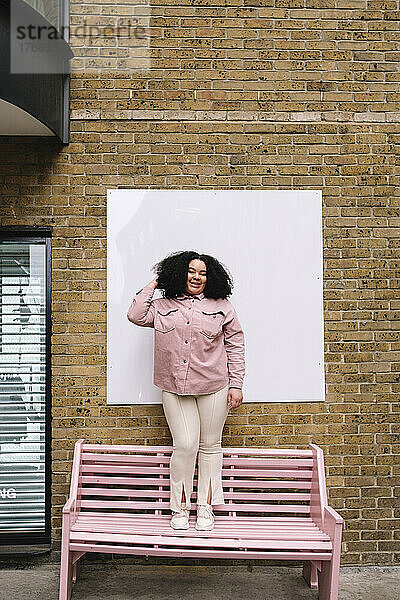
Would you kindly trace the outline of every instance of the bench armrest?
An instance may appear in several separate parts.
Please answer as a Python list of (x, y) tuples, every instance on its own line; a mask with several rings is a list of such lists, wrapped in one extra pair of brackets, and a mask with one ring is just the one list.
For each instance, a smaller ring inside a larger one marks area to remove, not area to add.
[(330, 537), (332, 541), (339, 540), (341, 539), (341, 534), (343, 522), (343, 518), (330, 506), (325, 506), (323, 513), (323, 523), (321, 529)]
[(333, 520), (337, 523), (343, 523), (343, 519), (333, 508), (329, 506), (325, 506), (325, 519), (332, 520)]
[(64, 514), (66, 514), (75, 513), (76, 503), (75, 499), (70, 497), (65, 504), (62, 510), (63, 515)]
[(68, 521), (69, 518), (73, 524), (77, 517), (77, 511), (80, 507), (80, 504), (78, 494), (78, 483), (81, 464), (82, 446), (85, 440), (80, 438), (75, 444), (70, 485), (70, 490), (69, 497), (62, 510), (63, 520)]

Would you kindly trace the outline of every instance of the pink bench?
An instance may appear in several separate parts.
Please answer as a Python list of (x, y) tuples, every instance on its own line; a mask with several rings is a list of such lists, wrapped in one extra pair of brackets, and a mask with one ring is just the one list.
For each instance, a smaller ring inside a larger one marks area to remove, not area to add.
[(87, 552), (173, 557), (219, 558), (252, 560), (257, 559), (293, 560), (303, 562), (303, 576), (311, 588), (319, 589), (319, 600), (337, 600), (343, 519), (327, 503), (323, 455), (321, 448), (313, 444), (306, 449), (223, 447), (223, 482), (225, 505), (214, 506), (215, 524), (212, 531), (195, 530), (197, 468), (195, 474), (189, 530), (173, 530), (169, 524), (169, 464), (172, 446), (108, 445), (90, 444), (81, 439), (76, 442), (74, 455), (69, 498), (63, 508), (60, 583), (60, 600), (69, 600), (78, 571), (79, 559)]

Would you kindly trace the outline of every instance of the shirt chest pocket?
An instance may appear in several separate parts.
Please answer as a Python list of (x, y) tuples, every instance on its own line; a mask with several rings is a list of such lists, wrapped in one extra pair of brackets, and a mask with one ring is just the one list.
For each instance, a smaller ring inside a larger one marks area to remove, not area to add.
[(224, 318), (224, 313), (221, 311), (201, 311), (201, 321), (200, 332), (204, 335), (209, 338), (215, 338), (218, 334), (222, 333), (222, 326)]
[(172, 308), (170, 309), (160, 309), (156, 310), (154, 318), (154, 329), (158, 331), (163, 333), (167, 333), (175, 329), (176, 325), (176, 321), (178, 312), (178, 308)]

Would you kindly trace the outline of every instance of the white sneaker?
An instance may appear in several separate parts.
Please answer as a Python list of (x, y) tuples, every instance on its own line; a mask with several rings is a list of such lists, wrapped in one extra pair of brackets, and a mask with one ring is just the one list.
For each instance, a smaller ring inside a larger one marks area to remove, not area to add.
[(170, 520), (170, 526), (175, 529), (189, 529), (189, 516), (190, 510), (182, 507), (180, 511), (172, 511), (172, 516)]
[(196, 530), (209, 530), (213, 529), (214, 525), (214, 516), (211, 504), (199, 505), (198, 503), (197, 508), (197, 518), (195, 526)]

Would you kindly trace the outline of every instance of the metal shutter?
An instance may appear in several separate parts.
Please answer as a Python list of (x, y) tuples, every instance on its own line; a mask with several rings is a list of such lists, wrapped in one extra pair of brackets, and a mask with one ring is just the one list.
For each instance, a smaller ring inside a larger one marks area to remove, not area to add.
[(47, 407), (46, 400), (48, 385), (48, 318), (47, 245), (45, 239), (0, 239), (0, 465), (0, 542), (32, 543), (42, 541), (48, 532), (46, 513), (46, 486), (47, 461), (46, 456), (46, 421)]

